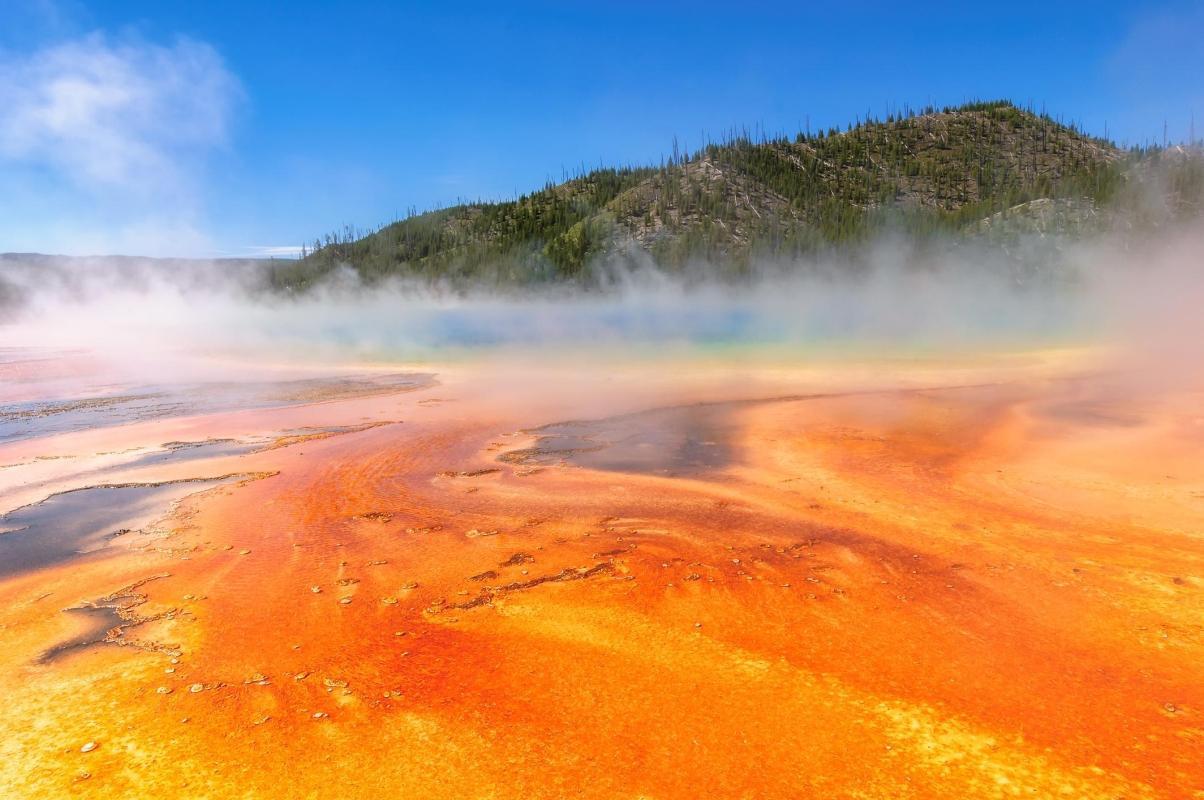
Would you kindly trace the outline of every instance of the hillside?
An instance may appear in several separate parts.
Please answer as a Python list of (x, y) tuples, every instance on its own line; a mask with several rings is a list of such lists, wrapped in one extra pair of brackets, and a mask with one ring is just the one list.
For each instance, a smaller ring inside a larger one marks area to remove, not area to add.
[[(393, 275), (452, 280), (466, 279), (512, 285), (591, 280), (593, 266), (604, 261), (652, 262), (665, 270), (679, 270), (696, 261), (728, 274), (739, 274), (755, 260), (783, 262), (826, 250), (845, 248), (889, 230), (915, 237), (1006, 235), (1029, 230), (1045, 235), (1111, 227), (1118, 207), (1132, 217), (1141, 185), (1162, 153), (1153, 150), (1129, 151), (1004, 100), (904, 115), (796, 137), (757, 140), (741, 134), (656, 167), (601, 169), (507, 202), (467, 204), (409, 217), (365, 236), (330, 235), (299, 263), (275, 268), (272, 279), (277, 288), (303, 289), (343, 263), (352, 266), (368, 283)], [(1201, 193), (1200, 158), (1191, 158), (1177, 172), (1172, 214), (1198, 213)]]

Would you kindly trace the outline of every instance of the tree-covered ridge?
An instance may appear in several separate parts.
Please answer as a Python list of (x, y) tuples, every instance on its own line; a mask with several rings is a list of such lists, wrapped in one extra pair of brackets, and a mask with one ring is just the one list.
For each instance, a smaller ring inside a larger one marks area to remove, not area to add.
[[(601, 256), (650, 260), (671, 271), (696, 259), (737, 273), (756, 258), (784, 260), (855, 242), (890, 229), (917, 236), (983, 231), (983, 222), (1035, 201), (1063, 201), (1093, 212), (1133, 204), (1132, 190), (1165, 154), (1157, 149), (1127, 152), (1044, 115), (999, 100), (861, 122), (843, 131), (801, 132), (793, 138), (754, 138), (742, 132), (655, 167), (598, 169), (507, 202), (466, 204), (413, 216), (366, 235), (331, 235), (297, 264), (279, 266), (273, 277), (278, 287), (303, 288), (344, 263), (369, 282), (396, 275), (517, 285), (589, 279), (589, 267)], [(1199, 210), (1202, 183), (1199, 159), (1188, 158), (1174, 173), (1172, 193), (1178, 206)], [(1038, 207), (1045, 216), (1066, 203)]]

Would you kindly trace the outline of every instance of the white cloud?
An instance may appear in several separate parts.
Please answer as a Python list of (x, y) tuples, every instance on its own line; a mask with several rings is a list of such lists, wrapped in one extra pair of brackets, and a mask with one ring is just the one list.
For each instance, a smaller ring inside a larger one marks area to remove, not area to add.
[(121, 244), (143, 250), (160, 249), (160, 243), (143, 247), (129, 240), (128, 232), (199, 228), (205, 156), (226, 142), (233, 111), (241, 95), (239, 84), (212, 46), (183, 37), (166, 46), (137, 39), (116, 40), (96, 33), (21, 55), (0, 54), (0, 173), (20, 174), (30, 190), (61, 197), (71, 219), (21, 219), (24, 228), (73, 229), (56, 248), (61, 251), (106, 237), (106, 231), (121, 231)]

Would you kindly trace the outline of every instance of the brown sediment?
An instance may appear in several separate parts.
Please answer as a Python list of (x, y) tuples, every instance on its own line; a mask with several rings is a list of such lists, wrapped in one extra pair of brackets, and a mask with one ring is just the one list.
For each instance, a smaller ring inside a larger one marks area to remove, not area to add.
[(351, 433), (355, 433), (383, 426), (398, 424), (394, 421), (377, 421), (358, 425), (346, 426), (328, 429), (314, 429), (300, 431), (277, 437), (274, 441), (264, 446), (261, 450), (269, 450), (296, 445), (302, 443), (322, 440), (331, 437)]
[(371, 511), (355, 515), (355, 518), (363, 520), (381, 523), (389, 523), (393, 518), (393, 513), (385, 511)]
[(497, 598), (515, 592), (527, 590), (547, 583), (583, 580), (599, 574), (613, 572), (613, 565), (605, 562), (588, 567), (566, 568), (558, 573), (540, 576), (526, 581), (517, 581), (499, 586), (483, 588), (480, 594), (471, 600), (453, 604), (440, 603), (439, 610), (454, 609), (469, 609), (492, 603)]
[(477, 477), (501, 472), (501, 468), (483, 468), (479, 469), (462, 471), (445, 471), (438, 473), (438, 477)]
[[(1065, 372), (967, 376), (962, 369), (905, 368), (897, 390), (793, 392), (788, 375), (750, 403), (746, 387), (706, 386), (721, 400), (699, 411), (696, 394), (671, 405), (673, 386), (613, 388), (633, 405), (593, 415), (592, 434), (623, 459), (549, 461), (539, 474), (518, 475), (543, 422), (577, 416), (574, 404), (542, 389), (509, 405), (489, 393), (497, 386), (471, 374), (448, 380), (461, 402), (425, 405), (420, 421), (307, 441), (303, 452), (285, 448), (241, 456), (248, 469), (277, 476), (208, 492), (175, 517), (171, 551), (125, 549), (101, 562), (74, 562), (0, 580), (0, 690), (6, 698), (0, 740), (14, 757), (0, 763), (3, 795), (121, 797), (172, 793), (211, 797), (697, 797), (1077, 797), (1188, 798), (1204, 789), (1204, 539), (1204, 438), (1198, 393), (1184, 392), (1143, 408), (1066, 389)], [(138, 642), (170, 642), (169, 652), (97, 647), (30, 667), (79, 622), (57, 610), (82, 598), (111, 597), (138, 620)], [(326, 406), (330, 428), (362, 418), (366, 405)], [(457, 477), (498, 469), (467, 495)], [(510, 453), (498, 452), (499, 431), (516, 431)], [(668, 452), (642, 455), (650, 430)]]
[(392, 395), (402, 392), (429, 388), (437, 384), (433, 373), (396, 373), (391, 374), (310, 379), (280, 382), (274, 385), (268, 385), (272, 390), (269, 395), (272, 401), (284, 403), (315, 403), (383, 395)]
[(162, 396), (158, 394), (141, 394), (82, 398), (73, 400), (41, 402), (26, 408), (0, 408), (0, 421), (27, 420), (79, 411), (95, 411), (136, 401), (156, 399)]

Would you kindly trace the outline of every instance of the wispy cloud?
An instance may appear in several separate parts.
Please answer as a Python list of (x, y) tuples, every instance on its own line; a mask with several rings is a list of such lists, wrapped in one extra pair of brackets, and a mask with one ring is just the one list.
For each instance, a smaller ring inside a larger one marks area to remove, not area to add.
[[(58, 195), (72, 211), (72, 224), (59, 249), (74, 249), (77, 242), (90, 247), (114, 234), (122, 245), (158, 250), (163, 241), (144, 248), (127, 239), (141, 231), (153, 231), (160, 241), (173, 229), (188, 231), (195, 247), (201, 210), (202, 168), (206, 155), (226, 142), (231, 118), (241, 94), (239, 83), (210, 45), (182, 37), (167, 45), (131, 38), (116, 40), (98, 32), (24, 54), (0, 54), (0, 176), (7, 172), (20, 175), (27, 192)], [(62, 223), (27, 218), (21, 222), (28, 228)]]

